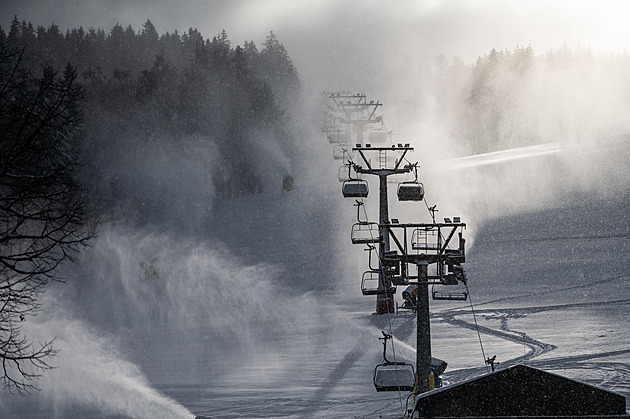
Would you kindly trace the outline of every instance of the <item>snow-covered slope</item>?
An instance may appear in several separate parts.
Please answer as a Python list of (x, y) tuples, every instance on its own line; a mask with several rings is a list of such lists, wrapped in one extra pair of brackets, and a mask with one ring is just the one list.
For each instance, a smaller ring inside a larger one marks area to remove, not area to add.
[[(322, 163), (322, 179), (298, 179), (297, 189), (287, 193), (278, 190), (213, 202), (212, 219), (194, 234), (131, 228), (125, 224), (102, 225), (99, 238), (73, 269), (69, 283), (50, 288), (41, 316), (25, 323), (25, 333), (38, 339), (57, 335), (56, 347), (61, 350), (52, 363), (60, 368), (47, 372), (39, 382), (42, 391), (24, 398), (1, 394), (0, 416), (30, 418), (53, 417), (216, 417), (399, 417), (406, 406), (406, 394), (374, 392), (371, 371), (381, 358), (380, 330), (390, 331), (395, 337), (396, 359), (413, 362), (415, 355), (415, 317), (410, 313), (374, 316), (374, 298), (360, 295), (360, 275), (367, 265), (367, 253), (350, 243), (349, 233), (355, 214), (352, 200), (343, 200), (333, 169)], [(561, 202), (465, 220), (472, 236), (466, 266), (483, 352), (469, 303), (432, 302), (432, 354), (449, 362), (444, 382), (455, 382), (486, 371), (482, 357), (497, 355), (499, 369), (519, 361), (575, 378), (630, 396), (630, 327), (627, 323), (630, 298), (630, 219), (627, 196), (623, 193)], [(159, 275), (148, 277), (140, 262), (153, 264)]]

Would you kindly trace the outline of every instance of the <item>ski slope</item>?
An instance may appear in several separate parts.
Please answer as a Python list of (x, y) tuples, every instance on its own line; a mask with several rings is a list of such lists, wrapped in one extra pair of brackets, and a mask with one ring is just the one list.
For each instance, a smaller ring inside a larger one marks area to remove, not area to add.
[[(367, 267), (367, 253), (350, 243), (350, 228), (356, 215), (352, 200), (343, 200), (334, 168), (321, 163), (329, 178), (296, 177), (297, 189), (287, 193), (279, 189), (212, 203), (211, 219), (194, 233), (138, 228), (124, 222), (100, 226), (99, 238), (70, 273), (68, 284), (56, 284), (48, 291), (41, 316), (24, 324), (25, 333), (38, 339), (57, 335), (55, 367), (38, 381), (41, 391), (24, 398), (1, 394), (0, 416), (27, 418), (161, 418), (205, 416), (215, 418), (317, 417), (398, 418), (404, 412), (408, 394), (375, 392), (372, 382), (373, 367), (381, 361), (381, 329), (395, 336), (393, 359), (415, 363), (415, 315), (408, 313), (375, 316), (375, 298), (361, 296), (360, 275)], [(483, 358), (496, 355), (499, 369), (521, 362), (630, 396), (630, 286), (630, 219), (627, 190), (621, 187), (616, 193), (562, 195), (563, 199), (531, 206), (465, 217), (470, 235), (466, 266), (475, 318), (469, 302), (431, 302), (433, 355), (450, 363), (443, 378), (446, 385), (487, 372)], [(416, 207), (393, 205), (391, 216), (415, 214)], [(140, 263), (154, 260), (158, 276), (146, 277)]]
[[(571, 203), (567, 206), (490, 220), (478, 230), (466, 264), (475, 312), (485, 356), (497, 355), (498, 369), (521, 362), (630, 396), (630, 328), (624, 320), (630, 313), (630, 261), (627, 256), (630, 223), (624, 198), (612, 201)], [(322, 303), (331, 323), (324, 327), (311, 326), (285, 337), (279, 342), (280, 361), (246, 368), (235, 383), (230, 376), (229, 392), (222, 386), (196, 410), (217, 417), (400, 417), (406, 394), (376, 393), (371, 383), (372, 369), (380, 360), (379, 330), (390, 330), (397, 340), (395, 348), (397, 359), (415, 362), (415, 315), (408, 313), (374, 316), (374, 300), (360, 295), (357, 271), (353, 288), (328, 296)], [(432, 334), (433, 354), (450, 362), (444, 377), (447, 384), (487, 372), (469, 303), (432, 302)], [(255, 384), (257, 377), (288, 369), (266, 385)], [(247, 409), (245, 399), (254, 401), (251, 409)]]

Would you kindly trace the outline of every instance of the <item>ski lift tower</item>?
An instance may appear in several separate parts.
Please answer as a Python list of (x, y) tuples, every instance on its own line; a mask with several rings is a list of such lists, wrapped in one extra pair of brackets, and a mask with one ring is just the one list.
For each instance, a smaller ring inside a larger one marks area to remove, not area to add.
[[(465, 240), (462, 232), (466, 227), (459, 217), (444, 218), (444, 222), (420, 223), (389, 223), (383, 226), (383, 234), (390, 237), (394, 245), (389, 257), (389, 263), (397, 267), (388, 278), (394, 285), (415, 285), (417, 289), (415, 308), (417, 316), (417, 335), (416, 372), (418, 379), (416, 394), (431, 390), (434, 385), (431, 378), (441, 374), (432, 363), (431, 350), (429, 296), (436, 300), (447, 300), (464, 301), (468, 298), (467, 280), (462, 264), (465, 263)], [(417, 267), (417, 275), (412, 273), (412, 266)], [(454, 289), (446, 293), (443, 288)], [(458, 240), (453, 240), (457, 232)], [(401, 196), (399, 187), (399, 200)]]
[[(377, 314), (384, 314), (394, 312), (394, 301), (392, 289), (395, 290), (390, 279), (392, 266), (387, 263), (386, 256), (390, 254), (390, 242), (387, 227), (389, 223), (388, 192), (388, 185), (387, 178), (391, 175), (409, 173), (416, 167), (411, 164), (402, 166), (405, 154), (414, 149), (409, 144), (387, 147), (373, 147), (369, 144), (357, 144), (352, 150), (359, 154), (365, 166), (354, 163), (354, 169), (357, 174), (364, 174), (375, 175), (379, 177), (379, 257), (378, 280), (376, 307)], [(402, 152), (401, 156), (396, 160), (393, 166), (389, 167), (387, 155), (393, 152)], [(378, 165), (374, 166), (371, 159), (365, 156), (369, 152), (378, 152)]]
[(363, 144), (363, 137), (364, 127), (369, 124), (373, 124), (378, 122), (382, 122), (382, 116), (376, 115), (376, 111), (383, 104), (378, 101), (372, 100), (368, 102), (364, 93), (355, 94), (344, 92), (342, 93), (330, 93), (326, 96), (333, 101), (335, 105), (343, 114), (339, 119), (341, 123), (353, 125), (357, 130), (357, 134), (356, 143)]
[[(397, 220), (389, 220), (388, 197), (388, 176), (407, 173), (417, 170), (417, 164), (402, 164), (407, 153), (414, 150), (407, 144), (400, 144), (389, 147), (373, 147), (369, 144), (364, 145), (358, 144), (353, 149), (362, 159), (364, 166), (353, 163), (354, 170), (358, 174), (375, 175), (379, 177), (379, 261), (376, 309), (377, 315), (394, 312), (393, 294), (397, 285), (415, 285), (417, 289), (415, 309), (417, 316), (417, 339), (416, 370), (417, 378), (416, 395), (434, 388), (434, 379), (447, 364), (441, 362), (439, 367), (432, 365), (430, 328), (429, 295), (435, 300), (466, 300), (468, 295), (466, 276), (462, 265), (465, 261), (465, 242), (462, 231), (466, 226), (459, 217), (445, 218), (443, 223), (433, 221), (429, 223), (401, 223)], [(421, 201), (424, 197), (424, 188), (418, 181), (416, 172), (416, 180), (409, 182), (401, 182), (398, 186), (397, 196), (400, 201)], [(393, 152), (401, 155), (391, 163), (386, 154)], [(366, 154), (370, 153), (378, 152), (377, 165)], [(445, 292), (443, 288), (456, 288), (456, 290)], [(417, 270), (417, 274), (413, 275), (413, 265)], [(458, 240), (453, 240), (457, 232)]]

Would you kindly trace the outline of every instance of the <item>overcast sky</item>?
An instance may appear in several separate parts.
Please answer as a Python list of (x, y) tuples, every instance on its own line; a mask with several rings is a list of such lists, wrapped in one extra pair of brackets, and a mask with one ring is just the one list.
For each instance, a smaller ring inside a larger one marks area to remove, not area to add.
[(272, 29), (288, 50), (308, 91), (347, 89), (374, 93), (379, 100), (391, 88), (404, 89), (418, 80), (416, 68), (442, 54), (451, 60), (456, 55), (469, 64), (492, 49), (513, 49), (518, 45), (531, 45), (538, 54), (567, 45), (573, 49), (579, 46), (603, 53), (630, 50), (629, 2), (617, 0), (391, 0), (89, 0), (10, 0), (3, 2), (0, 24), (7, 30), (13, 16), (47, 27), (53, 22), (63, 29), (78, 27), (98, 27), (108, 31), (117, 22), (125, 27), (131, 25), (137, 32), (148, 18), (152, 21), (160, 34), (177, 29), (181, 33), (192, 27), (198, 28), (207, 39), (225, 29), (234, 46), (250, 39), (260, 45)]

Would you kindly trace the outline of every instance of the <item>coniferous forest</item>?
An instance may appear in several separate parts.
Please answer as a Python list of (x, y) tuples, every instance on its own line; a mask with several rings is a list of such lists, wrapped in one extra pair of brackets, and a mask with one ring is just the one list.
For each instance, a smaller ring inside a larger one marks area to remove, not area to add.
[[(177, 30), (160, 35), (149, 19), (139, 30), (117, 24), (110, 30), (77, 28), (62, 33), (56, 25), (37, 27), (15, 16), (7, 33), (0, 29), (3, 59), (13, 54), (13, 59), (4, 60), (5, 71), (16, 66), (37, 78), (44, 68), (61, 75), (64, 70), (75, 73), (74, 85), (84, 92), (75, 104), (82, 121), (67, 139), (71, 144), (67, 151), (73, 155), (81, 184), (88, 192), (92, 209), (99, 215), (134, 215), (146, 221), (160, 213), (160, 206), (170, 199), (185, 199), (185, 194), (178, 198), (151, 178), (170, 175), (185, 190), (188, 175), (207, 178), (206, 191), (190, 190), (190, 194), (226, 198), (259, 192), (265, 187), (265, 172), (255, 151), (262, 147), (271, 147), (284, 157), (288, 176), (295, 153), (289, 116), (286, 111), (297, 100), (300, 84), (296, 70), (286, 49), (272, 31), (260, 48), (251, 40), (234, 47), (224, 30), (209, 40), (193, 27), (181, 35)], [(196, 156), (197, 168), (184, 163), (192, 156)]]

